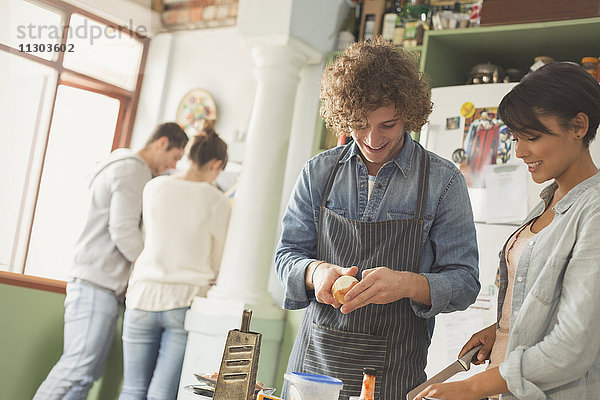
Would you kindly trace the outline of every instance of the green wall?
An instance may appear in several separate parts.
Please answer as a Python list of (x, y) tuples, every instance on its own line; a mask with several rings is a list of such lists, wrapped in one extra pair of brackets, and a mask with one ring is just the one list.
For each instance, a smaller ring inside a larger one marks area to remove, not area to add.
[(283, 341), (282, 341), (280, 357), (278, 364), (276, 387), (277, 389), (276, 393), (281, 395), (281, 390), (288, 361), (291, 350), (305, 310), (295, 310), (293, 311), (287, 311), (286, 316), (286, 321), (284, 331)]
[[(2, 399), (19, 400), (31, 400), (39, 386), (62, 353), (63, 307), (65, 295), (49, 292), (4, 284), (0, 284), (0, 341), (2, 345), (0, 360), (0, 386)], [(104, 377), (95, 383), (87, 400), (106, 400), (117, 399), (119, 394), (122, 374), (122, 352), (119, 328), (105, 368)], [(121, 320), (117, 326), (122, 327)]]
[[(1, 398), (15, 400), (31, 400), (39, 385), (45, 378), (62, 353), (63, 316), (65, 295), (49, 292), (4, 284), (0, 284), (0, 341), (2, 345), (0, 360), (0, 378)], [(122, 376), (122, 345), (120, 340), (122, 323), (122, 314), (106, 366), (103, 377), (95, 383), (87, 400), (116, 400), (119, 394)], [(278, 366), (276, 387), (280, 393), (289, 356), (295, 337), (305, 310), (287, 311), (284, 334)]]

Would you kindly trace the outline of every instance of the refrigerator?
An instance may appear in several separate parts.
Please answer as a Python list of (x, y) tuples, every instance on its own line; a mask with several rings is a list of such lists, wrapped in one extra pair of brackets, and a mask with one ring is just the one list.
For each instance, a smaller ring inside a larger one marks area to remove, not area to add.
[[(514, 156), (514, 145), (505, 126), (497, 114), (497, 107), (504, 95), (514, 87), (517, 83), (499, 83), (433, 88), (432, 93), (433, 110), (428, 123), (421, 131), (420, 142), (427, 149), (451, 161), (460, 169), (466, 179), (474, 215), (479, 251), (479, 263), (481, 290), (476, 302), (464, 311), (438, 315), (428, 357), (427, 374), (429, 378), (457, 359), (460, 350), (472, 334), (496, 321), (496, 303), (497, 295), (496, 278), (500, 251), (506, 240), (519, 226), (528, 213), (539, 201), (539, 193), (549, 182), (537, 184), (532, 180), (525, 164)], [(591, 153), (596, 165), (600, 167), (600, 138), (590, 144)], [(485, 369), (485, 366), (472, 366), (470, 371), (458, 374), (450, 380), (461, 380)]]

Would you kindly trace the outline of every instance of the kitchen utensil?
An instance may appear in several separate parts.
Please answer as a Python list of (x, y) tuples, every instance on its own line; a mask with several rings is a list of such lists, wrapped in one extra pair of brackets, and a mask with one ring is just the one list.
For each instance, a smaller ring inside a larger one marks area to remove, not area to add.
[(478, 345), (470, 350), (457, 360), (437, 374), (412, 390), (407, 395), (407, 400), (413, 400), (417, 394), (430, 385), (443, 382), (460, 372), (468, 371), (472, 362), (476, 360), (476, 354), (484, 345)]
[[(206, 388), (212, 391), (211, 398), (214, 391), (218, 377), (218, 373), (206, 374), (199, 374), (195, 373), (193, 374), (200, 383), (200, 385), (196, 385), (194, 386), (201, 387)], [(275, 388), (266, 386), (261, 382), (257, 381), (255, 387), (255, 395), (261, 394), (270, 395), (275, 392)]]
[(214, 395), (214, 389), (210, 388), (209, 386), (201, 385), (187, 385), (183, 388), (185, 392), (200, 396), (202, 396), (205, 398), (212, 398)]
[(214, 400), (255, 400), (255, 388), (261, 340), (261, 334), (249, 331), (252, 310), (243, 310), (241, 329), (230, 330), (227, 338), (215, 389)]
[(481, 63), (483, 64), (478, 64), (472, 67), (470, 75), (467, 84), (497, 83), (503, 81), (505, 73), (503, 68), (494, 64), (488, 63)]
[(209, 378), (203, 376), (199, 374), (194, 373), (193, 375), (195, 376), (198, 381), (213, 388), (215, 388), (217, 382)]

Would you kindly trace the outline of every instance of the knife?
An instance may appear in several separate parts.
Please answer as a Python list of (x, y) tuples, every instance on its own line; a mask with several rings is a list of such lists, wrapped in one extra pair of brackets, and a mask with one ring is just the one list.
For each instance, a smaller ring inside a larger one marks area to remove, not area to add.
[(213, 380), (209, 378), (207, 378), (201, 375), (194, 373), (193, 375), (195, 376), (197, 380), (212, 388), (214, 391), (214, 389), (216, 385), (216, 381)]
[(407, 394), (407, 400), (413, 400), (417, 394), (430, 385), (443, 382), (460, 372), (468, 371), (472, 362), (476, 360), (475, 358), (477, 353), (484, 345), (478, 345), (470, 350), (457, 360), (425, 382), (415, 388)]

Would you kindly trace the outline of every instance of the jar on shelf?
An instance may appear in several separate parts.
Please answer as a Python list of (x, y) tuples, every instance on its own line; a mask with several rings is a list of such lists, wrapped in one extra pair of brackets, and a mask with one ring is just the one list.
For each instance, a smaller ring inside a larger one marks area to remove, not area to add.
[(597, 73), (598, 69), (599, 59), (595, 57), (584, 57), (581, 61), (581, 66), (596, 79), (598, 78)]
[(538, 69), (545, 65), (556, 61), (552, 57), (546, 56), (537, 56), (534, 58), (534, 62), (530, 67), (530, 72), (534, 72)]

